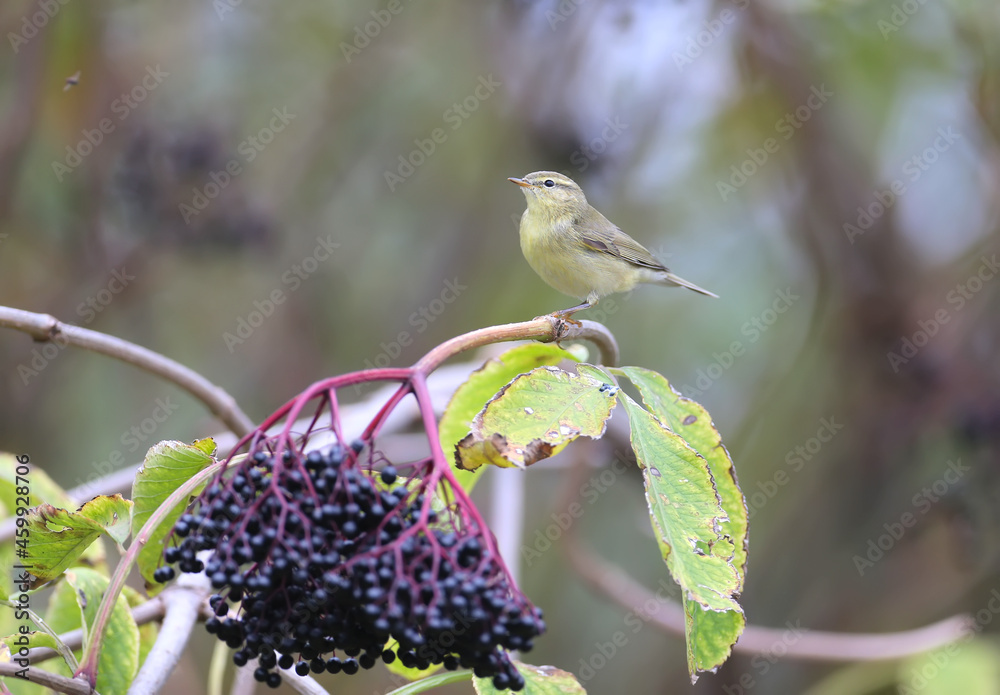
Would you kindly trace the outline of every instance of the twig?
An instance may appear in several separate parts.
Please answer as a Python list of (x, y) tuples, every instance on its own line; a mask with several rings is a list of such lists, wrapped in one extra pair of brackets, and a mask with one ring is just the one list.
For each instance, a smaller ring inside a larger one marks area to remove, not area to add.
[(0, 306), (0, 327), (12, 328), (27, 333), (39, 342), (52, 341), (58, 344), (71, 345), (96, 352), (133, 365), (167, 380), (185, 390), (199, 400), (232, 431), (240, 436), (251, 430), (254, 424), (228, 393), (188, 367), (148, 349), (118, 338), (88, 329), (61, 322), (49, 315), (36, 313)]
[[(169, 586), (161, 595), (141, 604), (132, 610), (132, 616), (138, 626), (160, 619), (164, 614), (163, 596), (174, 589)], [(47, 647), (37, 647), (29, 650), (27, 659), (31, 665), (59, 656), (55, 650)], [(68, 648), (75, 650), (80, 648), (83, 644), (83, 629), (76, 629), (59, 635), (61, 640)]]
[(38, 669), (29, 667), (25, 669), (14, 663), (8, 662), (0, 662), (0, 677), (12, 678), (22, 678), (18, 673), (23, 673), (26, 678), (21, 679), (42, 685), (52, 690), (71, 695), (92, 695), (92, 690), (90, 686), (84, 679), (70, 678)]
[[(788, 639), (788, 630), (748, 625), (734, 647), (734, 652), (748, 654), (769, 653), (780, 645), (784, 657), (807, 660), (838, 662), (873, 661), (897, 659), (925, 652), (948, 645), (970, 634), (973, 627), (971, 616), (957, 615), (914, 630), (878, 634), (856, 633), (839, 633), (805, 630), (798, 632), (793, 640)], [(642, 610), (652, 623), (666, 632), (684, 636), (684, 610), (676, 602), (662, 600), (617, 567), (588, 550), (576, 538), (569, 537), (565, 546), (573, 566), (591, 586), (628, 610)], [(658, 607), (652, 613), (647, 610), (650, 600)]]
[(179, 661), (198, 616), (202, 604), (211, 593), (211, 586), (204, 573), (182, 575), (163, 598), (165, 609), (164, 621), (154, 644), (128, 691), (129, 695), (146, 695), (159, 692)]
[[(441, 414), (457, 387), (466, 380), (471, 372), (481, 366), (481, 361), (449, 365), (438, 369), (427, 378), (436, 414)], [(79, 502), (85, 501), (97, 495), (130, 494), (136, 471), (142, 463), (136, 463), (67, 491), (70, 498)], [(387, 398), (398, 386), (392, 385), (370, 392), (364, 400), (341, 407), (341, 423), (345, 431), (358, 432), (371, 420)], [(420, 415), (415, 402), (408, 400), (402, 402), (387, 419), (382, 429), (383, 434), (393, 431), (405, 430)], [(13, 538), (16, 530), (16, 517), (0, 521), (0, 544)], [(221, 451), (229, 451), (238, 439), (228, 431), (212, 435)], [(308, 425), (308, 418), (304, 418), (296, 427)]]
[(617, 343), (608, 329), (601, 324), (591, 321), (583, 321), (576, 325), (550, 315), (536, 318), (531, 321), (487, 327), (461, 335), (444, 342), (429, 352), (413, 366), (414, 371), (428, 374), (447, 359), (467, 350), (499, 342), (530, 339), (537, 339), (546, 342), (558, 342), (570, 340), (585, 339), (594, 342), (599, 349), (601, 356), (601, 364), (608, 366), (618, 366), (619, 352)]

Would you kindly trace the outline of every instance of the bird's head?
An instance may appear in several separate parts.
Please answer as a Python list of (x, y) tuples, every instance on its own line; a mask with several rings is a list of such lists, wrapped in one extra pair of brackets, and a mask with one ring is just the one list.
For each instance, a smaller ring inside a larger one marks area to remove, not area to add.
[(528, 174), (522, 178), (509, 178), (508, 180), (522, 187), (527, 200), (529, 209), (536, 206), (549, 211), (588, 204), (581, 188), (570, 178), (557, 172), (545, 171), (540, 171)]

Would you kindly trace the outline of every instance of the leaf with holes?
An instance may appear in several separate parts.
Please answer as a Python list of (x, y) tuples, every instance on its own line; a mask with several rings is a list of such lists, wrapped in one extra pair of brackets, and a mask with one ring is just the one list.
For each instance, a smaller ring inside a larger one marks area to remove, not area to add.
[[(665, 377), (653, 371), (634, 367), (609, 370), (614, 374), (628, 378), (639, 390), (645, 407), (665, 425), (681, 437), (707, 461), (721, 501), (728, 519), (721, 523), (722, 532), (733, 542), (734, 552), (732, 563), (738, 573), (738, 591), (742, 590), (745, 577), (748, 542), (748, 511), (745, 499), (739, 487), (731, 457), (721, 441), (721, 437), (706, 409), (700, 404), (677, 393)], [(718, 612), (706, 610), (685, 598), (686, 633), (688, 644), (688, 666), (692, 675), (701, 670), (714, 671), (728, 658), (732, 646), (745, 628), (745, 616), (739, 611)]]
[(33, 586), (56, 577), (77, 561), (87, 549), (104, 532), (120, 543), (128, 533), (128, 523), (132, 502), (117, 495), (111, 496), (99, 496), (86, 503), (78, 510), (73, 512), (47, 504), (43, 504), (31, 511), (27, 517), (31, 541), (28, 550), (28, 555), (32, 568), (31, 573), (39, 579)]
[(507, 467), (525, 467), (556, 454), (570, 442), (580, 436), (601, 437), (617, 400), (618, 388), (587, 375), (577, 375), (552, 367), (540, 367), (516, 378), (492, 398), (474, 420), (472, 430), (456, 447), (459, 466), (467, 470), (474, 470), (485, 464)]
[(739, 574), (732, 564), (734, 550), (732, 542), (722, 531), (721, 525), (727, 518), (718, 494), (707, 462), (679, 436), (669, 430), (654, 416), (625, 394), (621, 394), (631, 424), (631, 443), (644, 477), (647, 501), (654, 530), (669, 570), (688, 598), (712, 611), (741, 610), (734, 597), (739, 587)]
[[(442, 416), (439, 425), (439, 442), (446, 455), (456, 451), (456, 446), (469, 432), (474, 420), (489, 400), (516, 377), (540, 366), (554, 366), (565, 360), (574, 360), (574, 355), (552, 344), (532, 343), (515, 347), (488, 361), (476, 371), (456, 390)], [(459, 475), (459, 480), (467, 491), (471, 490), (485, 469), (481, 467), (477, 470)], [(460, 460), (456, 452), (456, 463)]]

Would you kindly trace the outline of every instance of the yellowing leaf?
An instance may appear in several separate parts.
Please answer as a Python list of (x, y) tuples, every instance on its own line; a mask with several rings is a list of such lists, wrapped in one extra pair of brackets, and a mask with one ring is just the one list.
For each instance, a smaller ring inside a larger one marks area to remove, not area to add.
[(688, 598), (713, 611), (742, 611), (734, 597), (739, 587), (739, 573), (732, 563), (734, 552), (733, 542), (722, 532), (721, 523), (727, 520), (707, 462), (680, 437), (665, 427), (660, 421), (623, 393), (623, 402), (630, 421), (632, 445), (644, 477), (647, 501), (654, 529), (669, 570)]
[[(517, 695), (586, 695), (586, 691), (573, 674), (551, 666), (534, 666), (515, 661), (515, 666), (525, 680), (524, 690), (518, 691)], [(514, 694), (510, 689), (498, 690), (494, 687), (490, 678), (473, 678), (473, 684), (477, 695), (503, 695)]]
[(455, 447), (460, 468), (474, 470), (485, 464), (525, 467), (557, 453), (568, 443), (580, 436), (598, 438), (603, 435), (607, 421), (616, 402), (618, 388), (586, 375), (577, 375), (552, 367), (541, 367), (517, 377), (491, 399), (473, 421), (472, 431)]
[[(719, 524), (723, 534), (732, 541), (734, 552), (732, 563), (738, 574), (737, 592), (741, 591), (745, 580), (748, 539), (748, 511), (745, 499), (739, 487), (733, 463), (709, 414), (702, 405), (677, 393), (665, 377), (653, 371), (635, 367), (625, 367), (610, 371), (627, 378), (638, 388), (646, 408), (672, 431), (682, 437), (708, 464), (720, 500), (727, 518)], [(714, 671), (729, 657), (732, 647), (746, 626), (744, 613), (734, 610), (721, 612), (705, 609), (686, 597), (684, 601), (688, 664), (693, 681), (698, 671)]]
[(128, 521), (130, 516), (131, 502), (117, 495), (111, 496), (99, 496), (86, 503), (78, 510), (73, 512), (43, 503), (27, 516), (31, 542), (27, 551), (29, 563), (32, 567), (31, 573), (43, 582), (52, 579), (76, 562), (92, 543), (103, 533), (107, 533), (120, 543), (128, 534)]
[(671, 430), (680, 436), (708, 462), (720, 498), (728, 519), (722, 523), (723, 531), (734, 541), (735, 549), (734, 564), (740, 572), (740, 591), (742, 589), (747, 558), (748, 534), (748, 511), (745, 498), (738, 484), (734, 465), (708, 412), (702, 405), (676, 392), (665, 377), (651, 370), (633, 367), (625, 367), (614, 371), (622, 373), (638, 388), (646, 408)]
[[(448, 455), (455, 451), (455, 447), (470, 431), (473, 421), (491, 398), (514, 378), (540, 366), (555, 365), (565, 360), (576, 360), (573, 355), (553, 344), (532, 343), (515, 347), (488, 361), (457, 389), (439, 422), (439, 440), (443, 451)], [(457, 477), (465, 489), (470, 492), (480, 476), (487, 469), (481, 468), (473, 472), (460, 472)]]

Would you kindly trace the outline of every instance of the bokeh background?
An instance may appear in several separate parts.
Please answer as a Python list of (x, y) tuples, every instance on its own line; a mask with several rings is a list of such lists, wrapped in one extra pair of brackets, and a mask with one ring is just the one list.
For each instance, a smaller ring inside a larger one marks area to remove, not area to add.
[[(588, 590), (559, 551), (562, 540), (522, 565), (523, 588), (546, 612), (551, 627), (526, 660), (579, 672), (619, 630), (628, 638), (585, 683), (591, 693), (834, 693), (939, 692), (957, 666), (973, 679), (965, 692), (1000, 693), (994, 593), (1000, 585), (1000, 283), (998, 213), (1000, 102), (1000, 6), (991, 0), (499, 1), (488, 2), (187, 0), (163, 3), (116, 0), (6, 0), (0, 14), (0, 302), (126, 338), (177, 359), (222, 385), (257, 419), (319, 377), (381, 364), (407, 365), (443, 339), (478, 327), (534, 317), (572, 303), (541, 283), (520, 256), (516, 232), (524, 196), (504, 179), (540, 169), (557, 169), (580, 181), (593, 204), (683, 276), (722, 295), (720, 300), (650, 287), (603, 302), (586, 317), (604, 321), (620, 340), (625, 363), (655, 368), (709, 408), (732, 454), (752, 511), (749, 574), (743, 602), (751, 624), (862, 632), (903, 631), (964, 611), (978, 615), (980, 635), (919, 684), (919, 660), (857, 665), (739, 656), (690, 685), (681, 640), (644, 623), (634, 632), (625, 610)], [(21, 333), (0, 332), (0, 446), (26, 453), (68, 488), (140, 458), (159, 439), (191, 440), (222, 429), (198, 404), (171, 386), (101, 356), (37, 345)], [(627, 471), (584, 503), (579, 536), (653, 590), (667, 577), (645, 518), (639, 477)], [(566, 504), (566, 468), (551, 462), (529, 472), (523, 544), (532, 549)], [(203, 692), (209, 639), (201, 634), (174, 683), (192, 694)], [(338, 693), (383, 692), (393, 686), (383, 669), (324, 681)], [(581, 444), (580, 450), (598, 476), (615, 451)]]

